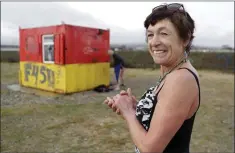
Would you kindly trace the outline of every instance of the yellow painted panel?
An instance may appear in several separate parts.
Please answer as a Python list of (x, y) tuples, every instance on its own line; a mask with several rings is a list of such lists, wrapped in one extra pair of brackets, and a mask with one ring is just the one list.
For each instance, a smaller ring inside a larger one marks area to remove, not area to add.
[(66, 91), (65, 78), (66, 80), (65, 71), (65, 67), (60, 65), (50, 64), (39, 63), (33, 62), (20, 62), (20, 69), (19, 78), (21, 85), (25, 86), (30, 87), (41, 89), (43, 90), (56, 92), (63, 93)]
[(49, 91), (61, 93), (67, 93), (78, 92), (88, 90), (93, 88), (99, 85), (109, 85), (110, 81), (110, 63), (102, 63), (80, 64), (74, 64), (64, 65), (48, 64), (32, 62), (20, 62), (20, 66), (19, 79), (20, 84), (24, 86), (36, 88)]
[(92, 89), (97, 86), (100, 85), (109, 85), (110, 81), (110, 63), (92, 63), (88, 64), (70, 64), (65, 66), (66, 68), (66, 91), (69, 92), (74, 92), (87, 90)]

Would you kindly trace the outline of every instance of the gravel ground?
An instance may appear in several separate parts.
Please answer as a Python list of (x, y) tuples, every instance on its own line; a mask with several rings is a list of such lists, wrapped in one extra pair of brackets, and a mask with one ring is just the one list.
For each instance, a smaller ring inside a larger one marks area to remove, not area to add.
[[(26, 104), (37, 103), (46, 104), (50, 103), (57, 104), (79, 104), (91, 102), (102, 102), (106, 97), (115, 95), (120, 91), (112, 91), (104, 93), (99, 93), (92, 91), (87, 91), (76, 93), (66, 95), (62, 95), (54, 93), (43, 91), (36, 89), (23, 87), (18, 85), (19, 84), (5, 83), (1, 83), (1, 105), (4, 106), (13, 105)], [(138, 78), (138, 84), (135, 82), (137, 82), (136, 78), (128, 79), (127, 77), (126, 81), (132, 86), (128, 86), (132, 89), (133, 94), (141, 96), (145, 88), (147, 88), (151, 86), (155, 81), (154, 79), (146, 84), (146, 82), (140, 81)], [(10, 87), (14, 86), (14, 90)], [(127, 88), (121, 88), (125, 90)]]
[[(102, 102), (107, 96), (111, 96), (116, 95), (119, 91), (113, 91), (105, 93), (99, 93), (92, 91), (88, 91), (70, 94), (66, 95), (62, 95), (31, 88), (20, 87), (18, 84), (18, 79), (19, 63), (1, 63), (1, 106), (5, 106), (22, 104), (39, 103), (68, 104), (66, 103), (78, 104), (92, 102)], [(143, 94), (144, 90), (154, 84), (156, 80), (156, 76), (159, 74), (157, 70), (156, 75), (149, 71), (143, 72), (146, 74), (139, 76), (139, 71), (133, 70), (128, 70), (124, 76), (126, 85), (131, 88), (134, 95), (137, 95), (137, 99)], [(8, 88), (13, 85), (21, 90), (13, 90)], [(114, 72), (111, 68), (111, 79), (113, 79), (112, 73)], [(145, 78), (142, 77), (148, 77), (148, 80)]]
[(97, 93), (93, 91), (89, 91), (67, 95), (61, 95), (44, 91), (40, 91), (40, 90), (22, 87), (21, 86), (19, 91), (15, 91), (11, 89), (8, 88), (11, 87), (7, 84), (1, 84), (1, 104), (2, 106), (13, 105), (23, 104), (38, 103), (45, 104), (49, 103), (58, 104), (65, 104), (69, 103), (78, 104), (90, 102), (100, 102), (108, 96), (112, 95), (118, 93), (114, 91), (107, 93)]

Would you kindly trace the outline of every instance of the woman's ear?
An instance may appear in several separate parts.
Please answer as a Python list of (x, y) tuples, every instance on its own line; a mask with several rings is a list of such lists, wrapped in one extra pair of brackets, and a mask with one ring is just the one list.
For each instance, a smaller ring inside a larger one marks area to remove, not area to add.
[(190, 34), (189, 32), (188, 37), (186, 41), (185, 40), (183, 45), (184, 47), (185, 48), (186, 48), (190, 42), (191, 38), (191, 32)]

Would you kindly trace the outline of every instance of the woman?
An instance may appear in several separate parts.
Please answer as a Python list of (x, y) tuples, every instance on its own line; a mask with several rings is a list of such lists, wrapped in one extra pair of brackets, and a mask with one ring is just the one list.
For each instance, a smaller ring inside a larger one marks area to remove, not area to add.
[(135, 145), (135, 150), (137, 153), (142, 152), (159, 152), (189, 153), (191, 135), (194, 122), (195, 116), (200, 104), (200, 88), (197, 71), (195, 69), (187, 58), (189, 54), (194, 32), (195, 25), (193, 20), (185, 10), (182, 4), (175, 3), (171, 4), (165, 4), (154, 8), (151, 13), (146, 19), (144, 23), (146, 30), (146, 38), (149, 52), (155, 63), (161, 65), (161, 76), (156, 85), (148, 89), (137, 103), (129, 88), (127, 92), (123, 91), (112, 98), (107, 97), (105, 101), (116, 113), (121, 114), (124, 119), (126, 120), (131, 137)]

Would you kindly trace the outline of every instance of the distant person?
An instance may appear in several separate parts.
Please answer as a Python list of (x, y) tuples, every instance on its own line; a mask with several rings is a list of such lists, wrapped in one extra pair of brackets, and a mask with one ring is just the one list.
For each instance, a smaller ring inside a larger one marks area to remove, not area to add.
[(44, 60), (49, 61), (54, 61), (54, 53), (53, 46), (49, 46), (48, 50), (46, 52), (47, 56), (45, 57), (48, 57)]
[(125, 86), (124, 83), (123, 74), (124, 76), (124, 61), (122, 57), (117, 54), (112, 50), (109, 50), (108, 52), (110, 56), (111, 54), (113, 58), (114, 70), (116, 81), (116, 86), (115, 90), (120, 90), (120, 86)]
[(200, 88), (199, 79), (197, 71), (192, 65), (188, 59), (192, 42), (194, 35), (195, 24), (193, 20), (182, 4), (174, 3), (160, 5), (152, 9), (152, 11), (146, 18), (144, 25), (146, 32), (146, 38), (149, 52), (155, 63), (160, 65), (161, 69), (160, 77), (151, 87), (145, 91), (138, 102), (132, 93), (130, 88), (111, 98), (107, 97), (105, 103), (115, 112), (121, 115), (126, 121), (131, 138), (134, 143), (136, 153), (189, 153), (191, 136), (196, 115), (200, 105)]

